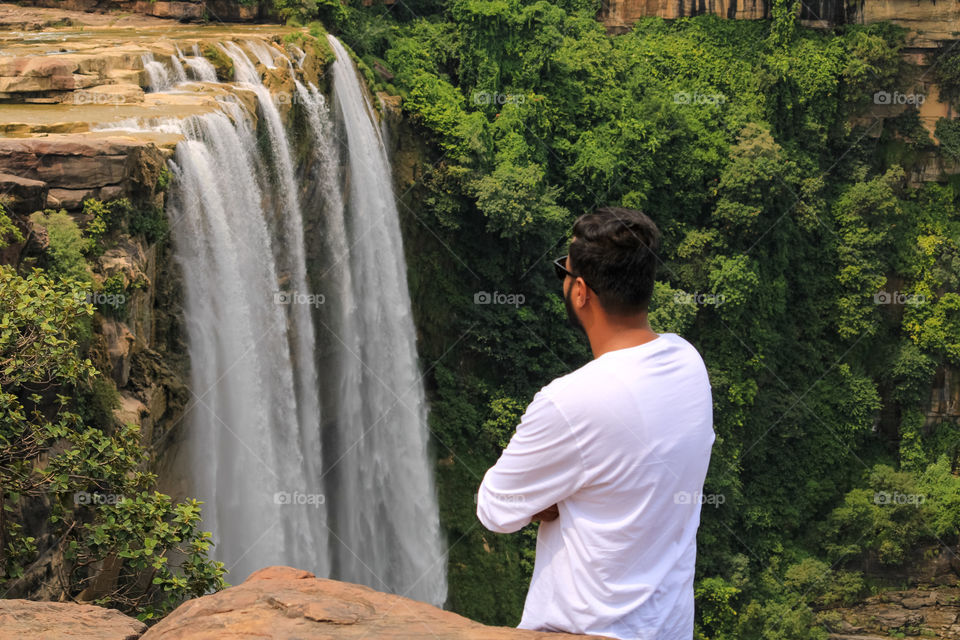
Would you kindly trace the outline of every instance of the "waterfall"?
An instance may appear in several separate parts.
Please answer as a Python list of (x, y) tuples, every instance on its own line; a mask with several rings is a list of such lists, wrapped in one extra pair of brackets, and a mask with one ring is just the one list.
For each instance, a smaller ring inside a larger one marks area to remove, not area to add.
[[(356, 72), (338, 41), (330, 40), (338, 56), (332, 70), (335, 108), (330, 107), (316, 86), (299, 81), (287, 56), (264, 43), (224, 43), (221, 48), (233, 61), (237, 84), (256, 95), (257, 125), (238, 100), (223, 100), (221, 111), (151, 126), (183, 134), (171, 163), (173, 179), (168, 208), (176, 258), (182, 269), (192, 395), (185, 421), (185, 470), (191, 494), (204, 501), (203, 526), (214, 533), (213, 557), (226, 563), (232, 583), (269, 564), (284, 564), (441, 605), (446, 597), (446, 555), (440, 531), (428, 441), (426, 402), (418, 368), (414, 330), (398, 216), (386, 152)], [(294, 158), (290, 133), (248, 50), (261, 65), (294, 73), (295, 107), (310, 138), (303, 164)], [(196, 50), (183, 62), (201, 80), (208, 72)], [(308, 277), (308, 245), (323, 265), (312, 281)]]
[(187, 67), (191, 72), (196, 80), (203, 82), (217, 82), (217, 77), (215, 68), (211, 62), (202, 56), (192, 56), (183, 58)]
[(171, 55), (171, 64), (173, 71), (173, 79), (172, 84), (175, 85), (187, 81), (187, 76), (183, 65), (177, 55)]
[(275, 62), (277, 55), (281, 55), (277, 51), (268, 45), (262, 42), (249, 40), (244, 43), (247, 47), (257, 58), (262, 65), (268, 68), (275, 68)]
[(392, 173), (374, 113), (353, 64), (341, 43), (335, 37), (327, 36), (337, 56), (332, 69), (334, 102), (345, 133), (349, 189), (346, 195), (346, 239), (349, 251), (337, 256), (348, 264), (352, 290), (344, 305), (346, 311), (337, 326), (323, 327), (345, 337), (339, 367), (342, 390), (339, 396), (335, 450), (325, 452), (339, 461), (329, 472), (328, 480), (339, 498), (331, 507), (338, 543), (343, 540), (352, 552), (334, 553), (334, 569), (342, 578), (376, 586), (383, 580), (400, 593), (438, 605), (446, 596), (446, 553), (439, 528), (438, 509), (427, 445), (428, 435), (424, 390), (418, 370), (414, 328), (398, 214), (392, 183)]
[(329, 571), (325, 504), (310, 457), (320, 455), (315, 436), (303, 438), (305, 431), (317, 432), (317, 424), (302, 424), (300, 407), (309, 406), (316, 412), (316, 389), (308, 389), (303, 396), (294, 379), (297, 343), (288, 328), (297, 305), (286, 304), (277, 290), (280, 258), (289, 248), (273, 241), (269, 216), (262, 203), (272, 186), (258, 177), (264, 173), (250, 121), (239, 107), (225, 103), (225, 111), (192, 118), (183, 124), (184, 142), (178, 144), (172, 166), (175, 185), (169, 207), (176, 256), (183, 273), (192, 388), (187, 435), (193, 493), (204, 502), (203, 525), (214, 532), (215, 554), (240, 579), (269, 564), (290, 564), (325, 575)]
[[(289, 293), (293, 302), (297, 297), (314, 295), (307, 288), (305, 246), (303, 234), (303, 218), (298, 195), (299, 189), (296, 179), (289, 143), (279, 111), (268, 89), (263, 85), (255, 68), (241, 48), (232, 42), (225, 45), (225, 50), (234, 62), (237, 82), (254, 90), (258, 99), (259, 108), (268, 130), (274, 171), (279, 189), (278, 199), (284, 212), (283, 223), (284, 266), (294, 287)], [(319, 452), (320, 430), (320, 411), (317, 389), (318, 384), (314, 348), (314, 332), (309, 304), (292, 304), (291, 309), (294, 332), (294, 353), (299, 395), (303, 400), (299, 406), (300, 425), (302, 438), (311, 445), (305, 450)], [(307, 477), (319, 477), (320, 458), (307, 458)]]
[(169, 71), (163, 63), (155, 60), (152, 53), (146, 53), (141, 56), (143, 65), (147, 78), (148, 90), (154, 92), (163, 91), (169, 89), (172, 85)]

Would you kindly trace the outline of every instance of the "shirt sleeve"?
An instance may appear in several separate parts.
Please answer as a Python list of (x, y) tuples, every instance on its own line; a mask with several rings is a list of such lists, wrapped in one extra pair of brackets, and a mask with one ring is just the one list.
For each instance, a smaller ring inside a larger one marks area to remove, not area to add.
[(561, 501), (576, 492), (583, 485), (584, 469), (578, 444), (570, 426), (553, 402), (541, 391), (534, 398), (522, 417), (515, 433), (495, 465), (486, 472), (479, 490), (477, 500), (477, 516), (487, 529), (501, 533), (512, 533), (529, 524), (533, 515)]

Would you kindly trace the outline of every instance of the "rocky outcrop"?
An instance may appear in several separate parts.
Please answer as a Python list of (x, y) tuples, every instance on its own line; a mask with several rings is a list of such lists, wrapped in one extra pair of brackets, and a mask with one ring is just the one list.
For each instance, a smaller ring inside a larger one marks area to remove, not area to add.
[(887, 591), (871, 597), (854, 607), (835, 611), (841, 618), (830, 625), (835, 631), (831, 640), (848, 640), (913, 636), (939, 638), (943, 640), (955, 640), (960, 638), (960, 588), (941, 588), (934, 589), (913, 589), (898, 591)]
[(251, 21), (260, 17), (256, 4), (242, 6), (237, 2), (228, 3), (221, 0), (31, 0), (23, 3), (40, 7), (57, 8), (87, 12), (100, 11), (118, 11), (131, 12), (160, 18), (173, 19), (183, 22), (198, 21), (209, 19), (224, 21)]
[(32, 212), (43, 208), (47, 200), (49, 188), (46, 182), (7, 173), (0, 173), (0, 192), (7, 196), (7, 207), (15, 211)]
[(950, 365), (946, 365), (937, 369), (931, 391), (930, 404), (926, 416), (925, 428), (942, 423), (960, 423), (960, 371)]
[[(865, 24), (888, 21), (904, 26), (912, 32), (915, 46), (936, 46), (936, 41), (953, 39), (960, 28), (960, 3), (929, 0), (873, 0), (866, 2), (859, 0), (813, 0), (800, 3), (799, 17), (807, 26), (828, 27), (843, 24)], [(629, 29), (640, 18), (654, 16), (670, 19), (705, 14), (712, 14), (731, 19), (765, 19), (771, 16), (771, 0), (604, 0), (598, 17), (611, 32), (621, 32)]]
[(761, 19), (770, 17), (770, 0), (604, 0), (598, 17), (610, 31), (619, 32), (627, 30), (640, 18), (654, 16), (671, 19), (709, 13), (732, 19)]
[[(150, 190), (156, 182), (165, 160), (173, 152), (170, 146), (160, 147), (152, 142), (127, 137), (53, 135), (34, 138), (0, 138), (0, 170), (27, 182), (16, 183), (26, 195), (13, 203), (12, 209), (27, 213), (44, 207), (77, 210), (86, 198), (105, 200), (131, 196), (140, 190)], [(39, 196), (46, 189), (46, 199), (38, 208)]]
[(275, 565), (255, 572), (243, 584), (185, 602), (148, 631), (144, 624), (115, 610), (84, 604), (22, 600), (0, 600), (0, 638), (40, 640), (223, 640), (254, 638), (285, 640), (313, 638), (332, 640), (346, 639), (411, 640), (556, 640), (600, 637), (529, 631), (484, 625), (425, 603), (381, 592), (359, 585), (317, 578), (311, 572)]
[(13, 639), (36, 640), (134, 640), (142, 635), (146, 628), (145, 624), (117, 611), (91, 605), (55, 602), (42, 602), (14, 599), (0, 599), (0, 637)]
[(317, 578), (310, 572), (276, 565), (257, 571), (240, 585), (186, 602), (142, 636), (142, 640), (204, 640), (257, 637), (281, 640), (299, 638), (410, 640), (428, 638), (439, 640), (559, 640), (597, 636), (577, 636), (555, 633), (545, 633), (482, 625), (455, 614), (415, 600), (379, 592), (364, 586)]

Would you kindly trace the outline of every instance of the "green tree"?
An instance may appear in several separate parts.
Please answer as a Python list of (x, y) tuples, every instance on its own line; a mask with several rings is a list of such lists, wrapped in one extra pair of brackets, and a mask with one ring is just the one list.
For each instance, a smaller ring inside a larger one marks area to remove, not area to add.
[[(50, 586), (67, 598), (79, 596), (132, 613), (145, 620), (158, 617), (187, 597), (223, 587), (223, 565), (207, 559), (211, 534), (199, 531), (199, 503), (192, 500), (174, 504), (170, 498), (153, 490), (157, 476), (144, 470), (146, 457), (136, 426), (115, 424), (109, 411), (112, 401), (93, 398), (94, 392), (117, 395), (109, 382), (105, 388), (90, 360), (82, 356), (77, 338), (81, 322), (92, 315), (84, 284), (66, 276), (55, 280), (38, 269), (23, 278), (7, 266), (0, 266), (0, 488), (2, 495), (0, 525), (0, 585), (15, 593), (27, 585), (21, 583), (44, 553), (61, 553), (66, 561), (64, 583)], [(41, 541), (26, 528), (27, 513), (47, 512), (49, 533)], [(74, 250), (79, 236), (67, 225)], [(90, 424), (90, 416), (99, 416), (100, 424)]]

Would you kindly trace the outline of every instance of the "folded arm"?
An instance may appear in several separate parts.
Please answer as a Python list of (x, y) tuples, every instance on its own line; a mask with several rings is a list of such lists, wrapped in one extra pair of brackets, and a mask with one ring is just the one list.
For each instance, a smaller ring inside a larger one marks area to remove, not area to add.
[(540, 391), (527, 408), (513, 437), (495, 465), (486, 472), (478, 493), (477, 515), (486, 528), (499, 533), (513, 533), (536, 519), (549, 520), (556, 518), (557, 504), (577, 491), (583, 484), (584, 470), (577, 441), (569, 425), (552, 401)]

